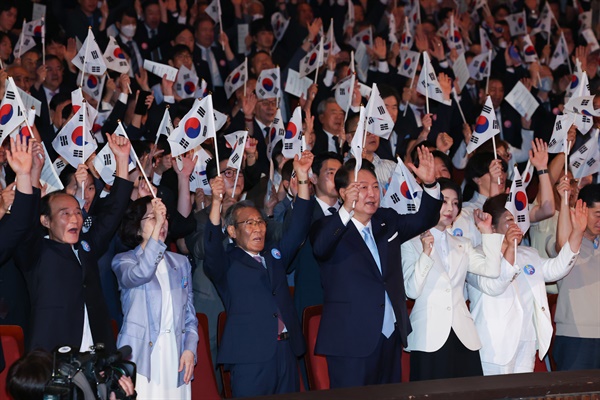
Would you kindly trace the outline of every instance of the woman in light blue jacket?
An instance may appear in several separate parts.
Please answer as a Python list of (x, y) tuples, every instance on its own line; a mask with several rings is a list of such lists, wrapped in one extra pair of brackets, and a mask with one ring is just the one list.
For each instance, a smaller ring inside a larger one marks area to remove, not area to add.
[(119, 283), (124, 320), (117, 342), (119, 347), (129, 345), (132, 349), (132, 360), (137, 366), (136, 390), (140, 399), (191, 399), (190, 383), (196, 356), (196, 348), (198, 340), (197, 321), (193, 301), (191, 267), (186, 257), (167, 251), (164, 243), (168, 228), (166, 209), (161, 200), (144, 197), (132, 203), (125, 215), (120, 228), (120, 236), (124, 243), (135, 248), (114, 257), (112, 266)]

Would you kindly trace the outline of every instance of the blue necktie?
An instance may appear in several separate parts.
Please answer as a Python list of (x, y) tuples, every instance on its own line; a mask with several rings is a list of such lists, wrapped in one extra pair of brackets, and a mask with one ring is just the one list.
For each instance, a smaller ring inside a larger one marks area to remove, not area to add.
[[(388, 338), (390, 337), (394, 330), (395, 317), (392, 305), (387, 292), (385, 292), (385, 302), (384, 317), (383, 324), (381, 332)], [(379, 255), (376, 244), (372, 235), (369, 228), (365, 227), (362, 231), (363, 238), (373, 257), (377, 265), (380, 272), (382, 271), (381, 266)]]
[[(279, 336), (282, 332), (287, 331), (284, 323), (281, 317), (281, 313), (279, 309), (280, 308), (277, 308), (278, 328), (278, 334)], [(251, 256), (266, 269), (267, 269), (267, 267), (265, 261), (263, 257), (259, 255), (254, 255), (256, 256)]]

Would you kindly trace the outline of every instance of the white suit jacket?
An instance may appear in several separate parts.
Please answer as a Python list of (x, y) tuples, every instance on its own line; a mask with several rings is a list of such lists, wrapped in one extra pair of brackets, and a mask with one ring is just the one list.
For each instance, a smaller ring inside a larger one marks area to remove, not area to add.
[(483, 251), (474, 249), (469, 239), (447, 235), (449, 255), (447, 271), (435, 247), (429, 256), (423, 253), (422, 244), (418, 236), (402, 244), (402, 265), (407, 296), (416, 300), (409, 318), (414, 331), (408, 336), (408, 346), (406, 350), (433, 352), (438, 350), (444, 345), (452, 328), (463, 344), (471, 350), (478, 350), (481, 346), (472, 317), (465, 303), (464, 292), (465, 278), (468, 271), (494, 278), (500, 275), (501, 247), (504, 236), (500, 234), (485, 234), (483, 238)]
[[(495, 280), (469, 274), (467, 278), (469, 298), (471, 302), (471, 310), (482, 344), (480, 355), (483, 362), (505, 365), (514, 357), (520, 339), (523, 325), (529, 321), (523, 321), (523, 307), (519, 299), (515, 279), (518, 274), (524, 273), (529, 288), (532, 292), (534, 301), (533, 321), (537, 335), (537, 342), (540, 360), (544, 357), (549, 347), (553, 331), (545, 283), (556, 281), (567, 275), (573, 266), (578, 254), (572, 252), (567, 241), (563, 247), (557, 257), (549, 259), (541, 257), (536, 250), (530, 247), (522, 246), (518, 247), (516, 266), (512, 266), (503, 258), (500, 277)], [(523, 272), (523, 266), (533, 266), (535, 272), (531, 273), (531, 267), (528, 274)]]
[[(198, 323), (193, 303), (191, 267), (186, 257), (182, 255), (166, 251), (166, 245), (151, 238), (144, 249), (139, 246), (132, 250), (116, 255), (112, 262), (112, 268), (118, 280), (121, 293), (121, 300), (124, 316), (123, 325), (117, 339), (118, 347), (129, 345), (132, 349), (132, 360), (137, 366), (137, 372), (150, 379), (151, 375), (151, 353), (160, 331), (162, 303), (161, 287), (156, 274), (157, 267), (163, 256), (167, 264), (173, 307), (173, 322), (179, 358), (185, 349), (193, 352), (195, 361), (198, 338)], [(178, 386), (183, 385), (184, 369), (178, 375)]]

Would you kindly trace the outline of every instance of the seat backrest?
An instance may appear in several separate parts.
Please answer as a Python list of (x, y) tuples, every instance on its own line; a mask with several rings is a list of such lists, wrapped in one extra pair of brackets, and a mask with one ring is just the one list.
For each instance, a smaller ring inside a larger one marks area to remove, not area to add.
[(308, 385), (311, 390), (324, 390), (330, 388), (330, 384), (326, 357), (322, 355), (317, 355), (314, 353), (323, 306), (321, 305), (306, 307), (303, 312), (303, 333), (305, 337), (307, 350), (304, 357), (307, 370)]
[(201, 313), (197, 313), (198, 325), (198, 334), (199, 338), (197, 348), (197, 362), (194, 371), (194, 379), (191, 384), (192, 386), (192, 400), (219, 400), (221, 399), (216, 382), (211, 356), (208, 329), (208, 319), (206, 315)]
[(11, 399), (6, 392), (6, 379), (10, 366), (17, 360), (24, 355), (24, 337), (22, 329), (20, 326), (12, 325), (0, 325), (0, 338), (2, 344), (6, 368), (0, 374), (0, 398)]
[[(223, 397), (227, 399), (232, 398), (231, 379), (230, 372), (224, 369), (223, 365), (220, 365), (219, 368), (221, 376), (223, 387)], [(218, 318), (217, 335), (217, 347), (220, 347), (222, 337), (227, 317), (227, 313), (224, 311), (219, 314)]]

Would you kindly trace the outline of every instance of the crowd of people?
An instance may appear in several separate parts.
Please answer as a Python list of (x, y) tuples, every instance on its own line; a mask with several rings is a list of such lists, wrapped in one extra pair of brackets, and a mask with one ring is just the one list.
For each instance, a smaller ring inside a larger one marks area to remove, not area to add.
[[(301, 315), (308, 306), (323, 305), (315, 352), (326, 357), (331, 388), (400, 382), (402, 352), (409, 352), (411, 381), (534, 371), (535, 360), (551, 357), (559, 370), (600, 369), (600, 149), (600, 87), (599, 4), (588, 0), (461, 1), (431, 0), (276, 0), (161, 0), (129, 1), (93, 0), (1, 1), (0, 6), (0, 324), (22, 326), (28, 354), (10, 367), (8, 387), (13, 398), (40, 398), (52, 368), (47, 353), (65, 345), (85, 353), (101, 342), (109, 352), (130, 345), (138, 399), (189, 399), (199, 337), (196, 313), (207, 314), (213, 366), (230, 371), (232, 395), (239, 397), (295, 392), (306, 377)], [(189, 111), (205, 117), (197, 99), (207, 99), (223, 120), (200, 146), (181, 152), (177, 131), (195, 139), (203, 130), (190, 122)], [(86, 70), (90, 40), (104, 52), (106, 73), (95, 76)], [(394, 124), (372, 125), (372, 99), (380, 102), (379, 116)], [(217, 347), (217, 321), (224, 310), (227, 318)], [(532, 99), (515, 102), (513, 95), (522, 86)], [(120, 381), (124, 394), (134, 396), (133, 380)], [(278, 67), (280, 72), (266, 85), (263, 72)], [(61, 147), (71, 139), (77, 145), (71, 158)], [(547, 293), (559, 293), (552, 314)], [(584, 111), (573, 109), (572, 98), (583, 99)], [(301, 130), (301, 147), (287, 144)], [(478, 139), (493, 126), (493, 140)], [(338, 90), (352, 76), (346, 95)], [(274, 86), (280, 90), (275, 97), (264, 94)], [(11, 120), (24, 114), (23, 121), (13, 127)], [(41, 14), (41, 24), (26, 25)]]

